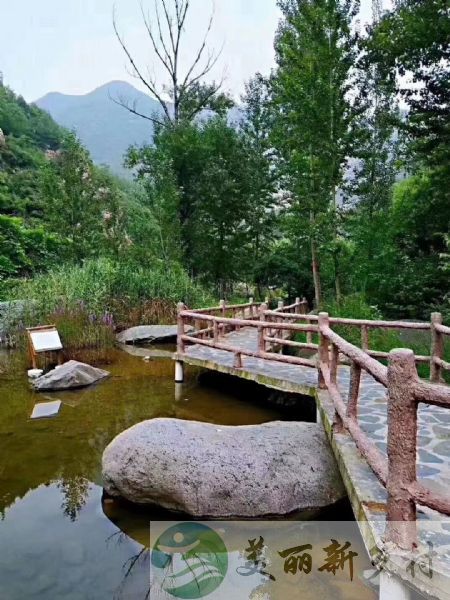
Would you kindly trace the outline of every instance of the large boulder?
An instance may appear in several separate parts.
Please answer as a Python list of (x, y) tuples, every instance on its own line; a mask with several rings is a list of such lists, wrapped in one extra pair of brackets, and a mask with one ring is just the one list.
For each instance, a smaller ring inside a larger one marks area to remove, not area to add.
[(74, 360), (71, 360), (41, 376), (33, 381), (34, 388), (38, 391), (64, 390), (74, 388), (85, 387), (109, 376), (108, 372)]
[(250, 426), (224, 426), (173, 419), (153, 419), (136, 425), (118, 435), (105, 450), (103, 456), (103, 476), (105, 491), (112, 496), (121, 497), (138, 504), (156, 504), (166, 509), (184, 512), (196, 517), (259, 517), (273, 515), (285, 515), (299, 511), (321, 508), (334, 503), (345, 496), (345, 490), (336, 464), (321, 425), (299, 422), (272, 422), (267, 424)]
[(118, 342), (122, 344), (149, 343), (157, 341), (168, 341), (175, 340), (177, 336), (177, 325), (146, 325), (144, 326), (138, 326), (127, 329), (119, 333), (116, 337)]

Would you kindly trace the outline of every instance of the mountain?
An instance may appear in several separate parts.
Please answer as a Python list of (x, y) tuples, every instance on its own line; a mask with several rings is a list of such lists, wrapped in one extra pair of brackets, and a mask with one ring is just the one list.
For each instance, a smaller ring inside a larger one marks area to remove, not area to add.
[(75, 131), (83, 144), (89, 151), (95, 163), (109, 166), (113, 172), (119, 175), (129, 177), (131, 172), (123, 167), (123, 156), (130, 145), (148, 143), (152, 140), (153, 127), (151, 122), (131, 113), (124, 108), (116, 104), (113, 100), (124, 100), (135, 107), (139, 112), (150, 116), (155, 113), (161, 113), (161, 108), (158, 102), (138, 90), (128, 83), (120, 81), (113, 81), (102, 86), (85, 95), (67, 95), (56, 92), (49, 93), (35, 102), (38, 107), (47, 111), (58, 124)]

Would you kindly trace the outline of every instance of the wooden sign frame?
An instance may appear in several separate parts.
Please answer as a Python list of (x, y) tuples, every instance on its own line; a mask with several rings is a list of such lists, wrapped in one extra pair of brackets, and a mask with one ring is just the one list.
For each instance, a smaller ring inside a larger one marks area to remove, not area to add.
[(35, 349), (32, 337), (32, 333), (39, 332), (43, 333), (48, 332), (52, 332), (54, 331), (59, 335), (56, 325), (51, 325), (39, 326), (26, 329), (27, 333), (28, 341), (28, 349), (31, 362), (33, 370), (37, 368), (37, 358), (38, 354), (49, 352), (57, 353), (58, 360), (58, 364), (62, 364), (62, 351), (63, 347), (61, 342), (61, 348), (37, 350)]

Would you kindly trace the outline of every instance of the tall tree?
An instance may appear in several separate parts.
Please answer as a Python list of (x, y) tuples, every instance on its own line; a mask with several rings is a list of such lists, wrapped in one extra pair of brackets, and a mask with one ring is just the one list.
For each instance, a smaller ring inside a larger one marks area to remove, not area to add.
[[(259, 73), (246, 84), (245, 94), (242, 98), (242, 111), (241, 132), (246, 149), (247, 171), (247, 178), (249, 190), (248, 202), (251, 207), (247, 216), (249, 234), (250, 252), (248, 260), (250, 281), (258, 286), (258, 277), (256, 277), (260, 263), (267, 254), (276, 233), (275, 225), (276, 217), (275, 210), (277, 198), (276, 193), (276, 176), (273, 151), (270, 138), (273, 112), (271, 108), (270, 86), (268, 81)], [(258, 288), (259, 296), (263, 295), (262, 290)]]
[[(183, 39), (186, 29), (191, 4), (190, 0), (154, 0), (153, 15), (141, 5), (142, 19), (149, 38), (152, 61), (151, 68), (147, 69), (148, 74), (140, 67), (119, 31), (116, 16), (113, 17), (113, 25), (116, 36), (130, 64), (131, 74), (143, 84), (151, 96), (158, 99), (163, 115), (147, 115), (140, 112), (136, 104), (132, 104), (125, 98), (112, 99), (129, 111), (160, 126), (165, 122), (177, 124), (181, 120), (192, 120), (205, 109), (221, 112), (230, 106), (229, 98), (220, 92), (223, 81), (206, 84), (203, 79), (213, 70), (221, 54), (208, 50), (207, 42), (213, 23), (213, 15), (211, 15), (206, 31), (197, 49), (193, 51), (191, 62), (186, 61), (186, 50), (183, 46)], [(159, 82), (150, 74), (155, 66), (159, 66), (166, 76)], [(185, 61), (189, 66), (183, 70), (179, 64)]]
[[(385, 224), (389, 217), (393, 188), (398, 171), (399, 147), (399, 131), (402, 127), (401, 116), (396, 99), (396, 88), (383, 77), (382, 71), (377, 63), (371, 61), (368, 50), (371, 40), (369, 27), (369, 36), (360, 40), (361, 53), (357, 62), (358, 74), (358, 105), (359, 109), (353, 154), (355, 161), (352, 175), (346, 187), (350, 196), (347, 208), (349, 218), (348, 228), (354, 243), (355, 268), (352, 275), (353, 287), (371, 296), (371, 289), (376, 284), (371, 277), (371, 273), (376, 252), (383, 252), (383, 240)], [(373, 18), (375, 26), (380, 16), (378, 2), (375, 3)]]
[[(280, 153), (284, 168), (285, 184), (291, 193), (293, 233), (298, 238), (309, 238), (316, 305), (322, 302), (322, 284), (320, 270), (321, 255), (326, 245), (332, 249), (336, 238), (337, 189), (342, 179), (343, 165), (349, 150), (350, 130), (353, 114), (349, 96), (351, 84), (351, 71), (355, 56), (355, 40), (351, 28), (352, 20), (356, 14), (358, 5), (350, 0), (279, 0), (278, 4), (283, 13), (275, 45), (278, 68), (273, 79), (274, 100), (278, 110), (275, 129), (274, 142)], [(339, 294), (338, 269), (335, 269), (335, 286)]]
[[(246, 139), (242, 132), (228, 125), (225, 118), (218, 116), (205, 121), (192, 123), (184, 122), (175, 127), (162, 128), (158, 133), (154, 148), (146, 148), (134, 151), (131, 164), (138, 168), (138, 177), (144, 180), (151, 178), (154, 198), (164, 198), (166, 210), (170, 210), (171, 198), (173, 193), (177, 212), (181, 217), (179, 228), (183, 251), (182, 260), (191, 273), (214, 285), (221, 294), (227, 293), (234, 282), (246, 275), (252, 239), (253, 210), (255, 202), (251, 188), (254, 172)], [(162, 163), (167, 171), (164, 178), (157, 176)], [(170, 191), (167, 187), (169, 181), (176, 184)]]

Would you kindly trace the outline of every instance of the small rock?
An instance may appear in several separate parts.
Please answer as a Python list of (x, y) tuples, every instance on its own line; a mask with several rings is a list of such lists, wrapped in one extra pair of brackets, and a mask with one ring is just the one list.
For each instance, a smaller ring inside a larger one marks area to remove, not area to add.
[(42, 375), (43, 374), (43, 370), (41, 369), (31, 369), (27, 371), (28, 378), (32, 379), (36, 379)]
[(51, 371), (34, 380), (33, 384), (36, 391), (44, 391), (61, 390), (84, 387), (92, 384), (104, 378), (110, 376), (108, 372), (77, 361), (72, 360), (65, 363), (58, 368)]

